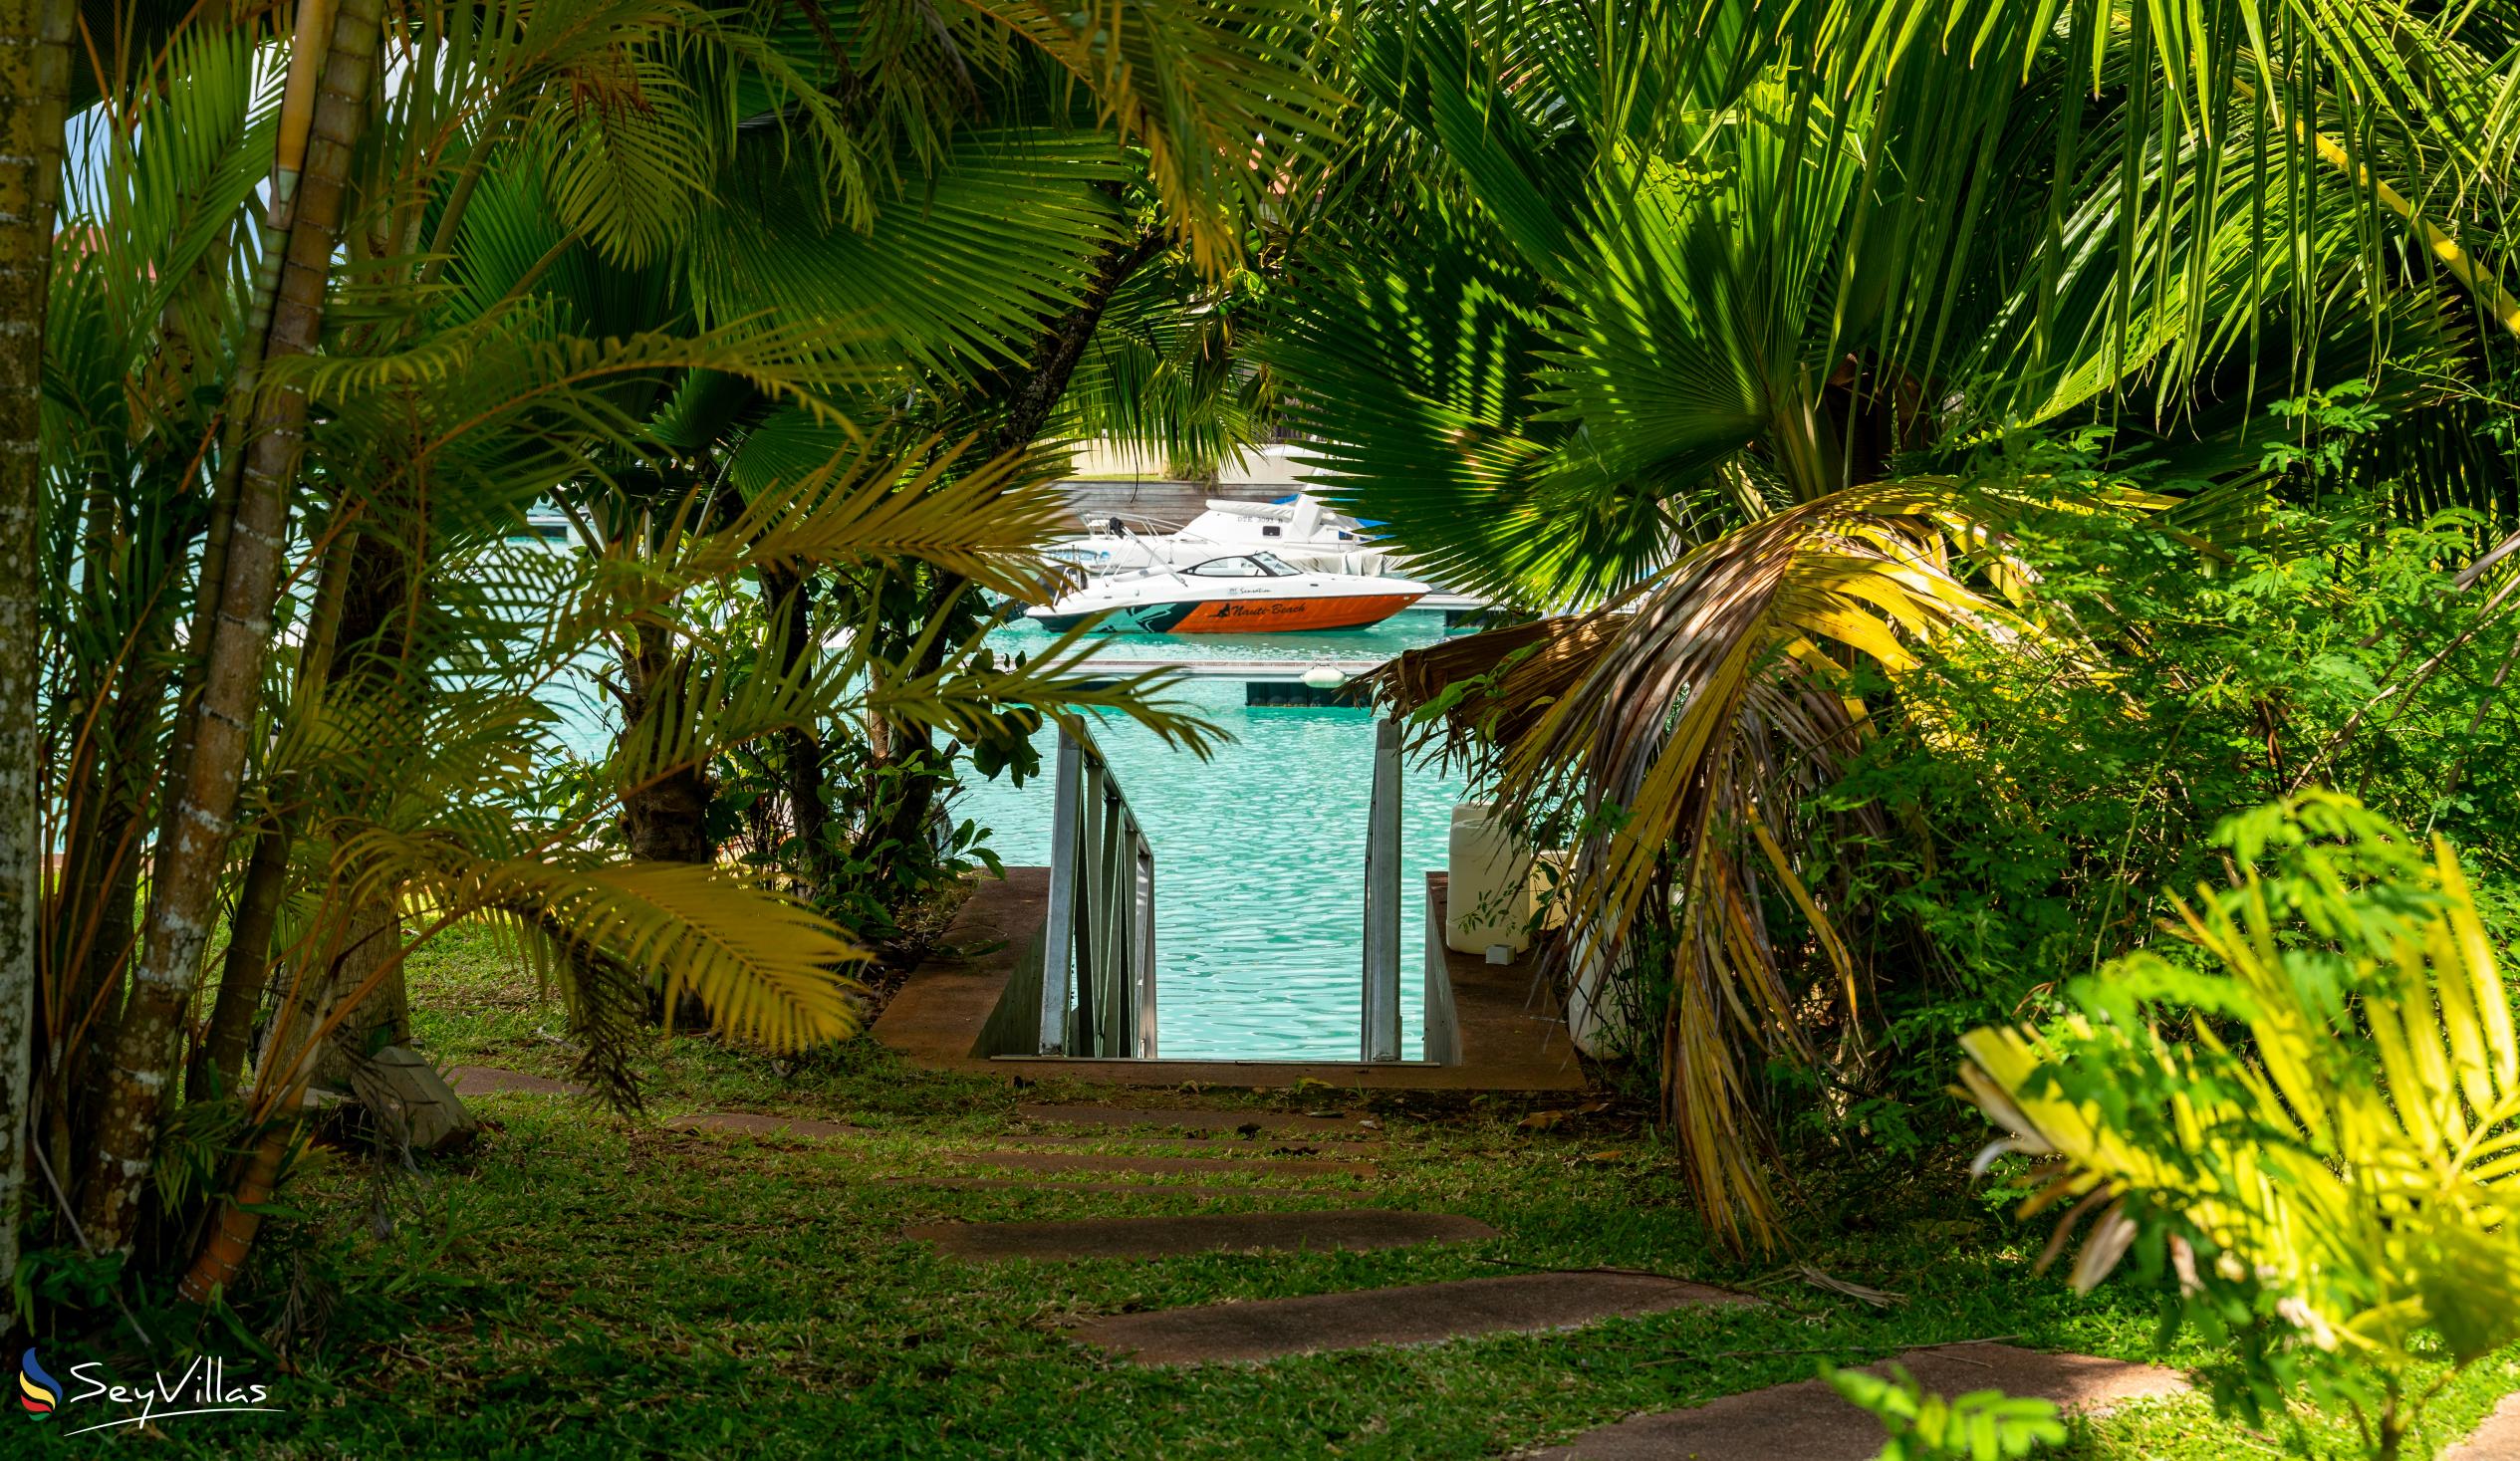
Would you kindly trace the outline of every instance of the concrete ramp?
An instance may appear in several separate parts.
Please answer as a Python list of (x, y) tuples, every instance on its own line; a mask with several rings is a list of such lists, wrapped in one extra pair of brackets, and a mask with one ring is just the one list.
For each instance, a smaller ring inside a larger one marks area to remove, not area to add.
[[(1587, 1090), (1587, 1076), (1550, 1001), (1532, 999), (1536, 970), (1528, 956), (1503, 965), (1445, 951), (1448, 1007), (1461, 1058), (1458, 1064), (1285, 1061), (1102, 1060), (999, 1054), (1038, 1019), (1020, 1006), (1038, 998), (1038, 960), (1030, 960), (1046, 915), (1048, 876), (1046, 868), (1008, 867), (1005, 879), (979, 882), (938, 943), (940, 952), (914, 970), (873, 1027), (873, 1037), (922, 1068), (1038, 1080), (1064, 1079), (1124, 1086), (1177, 1086), (1188, 1083), (1239, 1089), (1286, 1089), (1310, 1081), (1341, 1089), (1551, 1092)], [(1429, 874), (1430, 916), (1441, 927), (1445, 879)], [(1403, 991), (1414, 988), (1413, 974), (1403, 974)]]

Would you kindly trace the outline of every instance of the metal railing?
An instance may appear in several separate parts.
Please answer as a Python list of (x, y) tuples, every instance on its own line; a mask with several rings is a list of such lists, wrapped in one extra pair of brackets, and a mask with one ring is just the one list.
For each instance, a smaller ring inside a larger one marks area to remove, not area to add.
[(1400, 1012), (1399, 999), (1401, 868), (1401, 766), (1399, 725), (1390, 718), (1377, 719), (1364, 893), (1363, 990), (1361, 1013), (1361, 1061), (1388, 1062), (1400, 1060)]
[(1433, 874), (1429, 874), (1425, 894), (1425, 923), (1421, 1025), (1424, 1062), (1431, 1065), (1458, 1065), (1462, 1063), (1457, 1007), (1450, 979), (1444, 910), (1439, 908), (1432, 890)]
[(1089, 1058), (1152, 1058), (1157, 1054), (1154, 898), (1154, 864), (1151, 850), (1113, 772), (1090, 736), (1061, 729), (1056, 753), (1048, 905), (1044, 934), (1038, 1051), (1041, 1055)]
[[(1057, 750), (1037, 1049), (1044, 1056), (1152, 1059), (1157, 1056), (1153, 857), (1150, 846), (1108, 763), (1091, 738), (1061, 730)], [(1380, 718), (1376, 731), (1365, 874), (1360, 1059), (1368, 1063), (1400, 1061), (1401, 766), (1399, 726)]]

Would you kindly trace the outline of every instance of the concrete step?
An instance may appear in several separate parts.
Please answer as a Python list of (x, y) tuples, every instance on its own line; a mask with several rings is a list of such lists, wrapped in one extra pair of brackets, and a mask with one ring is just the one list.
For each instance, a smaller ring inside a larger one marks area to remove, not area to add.
[[(1687, 1409), (1637, 1416), (1587, 1433), (1566, 1446), (1537, 1453), (1551, 1461), (1665, 1461), (1676, 1456), (1705, 1461), (1869, 1461), (1884, 1448), (1885, 1430), (1876, 1418), (1844, 1400), (1826, 1381), (1817, 1378), (1719, 1398)], [(2078, 1354), (2047, 1354), (2000, 1343), (1973, 1343), (1912, 1350), (1895, 1356), (1925, 1390), (1951, 1397), (1992, 1387), (2012, 1396), (2045, 1396), (2071, 1412), (2098, 1416), (2129, 1400), (2181, 1393), (2189, 1386), (2180, 1374), (2160, 1367)], [(1865, 1367), (1872, 1373), (1886, 1373), (1887, 1362)]]
[(1216, 1186), (1155, 1182), (1111, 1182), (1001, 1177), (895, 1177), (882, 1179), (888, 1185), (933, 1187), (954, 1190), (1010, 1190), (1057, 1194), (1061, 1193), (1124, 1194), (1172, 1197), (1288, 1199), (1324, 1196), (1323, 1190), (1250, 1185)]
[(993, 1138), (999, 1145), (1023, 1148), (1100, 1148), (1125, 1144), (1134, 1153), (1248, 1158), (1311, 1157), (1346, 1160), (1370, 1160), (1384, 1153), (1382, 1144), (1366, 1141), (1319, 1139), (1299, 1133), (1274, 1136), (1266, 1133), (1254, 1137), (1222, 1136), (1204, 1138), (1143, 1135), (1127, 1130), (1101, 1134), (1081, 1135), (1014, 1134)]
[(1019, 1259), (1058, 1260), (1088, 1258), (1151, 1259), (1201, 1253), (1300, 1250), (1364, 1251), (1438, 1242), (1476, 1241), (1498, 1236), (1492, 1227), (1464, 1216), (1380, 1209), (1343, 1210), (994, 1223), (938, 1223), (914, 1225), (902, 1230), (904, 1239), (930, 1241), (940, 1253), (979, 1262)]
[(1232, 1302), (1093, 1320), (1070, 1333), (1079, 1341), (1121, 1351), (1137, 1364), (1155, 1365), (1237, 1360), (1264, 1361), (1295, 1354), (1386, 1344), (1422, 1344), (1503, 1332), (1538, 1332), (1579, 1327), (1614, 1317), (1656, 1313), (1683, 1307), (1752, 1303), (1746, 1296), (1669, 1278), (1632, 1273), (1573, 1272), (1524, 1274), (1263, 1301)]
[(1212, 1133), (1267, 1132), (1345, 1133), (1352, 1139), (1379, 1135), (1379, 1125), (1360, 1125), (1370, 1118), (1326, 1117), (1276, 1111), (1026, 1103), (1017, 1105), (1016, 1114), (1021, 1118), (1043, 1123), (1119, 1127), (1160, 1127)]
[(1261, 1172), (1278, 1175), (1375, 1175), (1379, 1169), (1370, 1162), (1325, 1160), (1310, 1158), (1145, 1156), (1121, 1154), (1021, 1151), (975, 1151), (946, 1153), (953, 1160), (1044, 1173), (1068, 1171), (1156, 1175), (1194, 1173)]

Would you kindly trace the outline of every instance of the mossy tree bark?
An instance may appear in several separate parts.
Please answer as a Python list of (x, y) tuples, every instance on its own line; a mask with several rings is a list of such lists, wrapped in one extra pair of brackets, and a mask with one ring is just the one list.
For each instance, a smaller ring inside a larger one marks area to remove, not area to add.
[(73, 8), (67, 0), (0, 0), (0, 1282), (16, 1273), (26, 1172), (42, 871), (39, 688), (42, 564), (39, 559), (43, 471), (40, 436), (40, 405), (50, 262), (63, 151)]

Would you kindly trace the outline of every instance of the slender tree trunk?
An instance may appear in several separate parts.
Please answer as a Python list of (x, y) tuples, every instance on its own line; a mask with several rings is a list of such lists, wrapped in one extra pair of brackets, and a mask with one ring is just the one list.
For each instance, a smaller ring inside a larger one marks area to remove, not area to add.
[[(715, 788), (703, 764), (687, 764), (622, 795), (623, 830), (632, 857), (642, 860), (695, 863), (714, 862), (717, 850), (706, 829)], [(669, 630), (641, 630), (627, 670), (631, 691), (625, 722), (632, 727), (649, 715), (678, 715), (691, 666), (686, 655), (678, 651)], [(669, 1011), (660, 989), (648, 988), (648, 1016), (654, 1023), (693, 1032), (709, 1028), (707, 1007), (686, 991)]]
[(179, 1297), (193, 1303), (203, 1303), (233, 1283), (249, 1253), (261, 1219), (260, 1207), (271, 1199), (281, 1163), (293, 1138), (294, 1122), (274, 1121), (264, 1129), (229, 1196), (219, 1204), (203, 1248), (178, 1286)]
[[(276, 807), (258, 830), (229, 926), (229, 938), (211, 1016), (186, 1076), (187, 1099), (207, 1099), (214, 1091), (233, 1090), (241, 1076), (254, 1022), (271, 975), (274, 937), (298, 828), (287, 807)], [(334, 646), (342, 641), (352, 596), (351, 585), (372, 555), (372, 538), (353, 529), (327, 556), (303, 640), (294, 694), (301, 698), (321, 692), (335, 676)]]
[[(104, 749), (126, 759), (108, 784), (108, 798), (95, 833), (100, 856), (91, 917), (67, 939), (79, 952), (77, 961), (61, 967), (70, 984), (63, 1035), (76, 1034), (76, 1045), (66, 1041), (49, 1053), (59, 1069), (76, 1081), (69, 1090), (98, 1090), (121, 1015), (120, 984), (133, 951), (149, 788), (144, 778), (150, 730), (161, 709), (168, 676), (161, 670), (146, 670), (126, 682), (114, 710), (116, 740)], [(76, 1064), (67, 1059), (76, 1049)]]
[[(426, 581), (421, 567), (427, 555), (425, 509), (400, 490), (408, 479), (390, 473), (378, 486), (378, 504), (388, 519), (379, 531), (361, 534), (355, 550), (338, 560), (344, 572), (331, 627), (306, 670), (310, 684), (322, 684), (339, 703), (364, 707), (367, 713), (412, 718), (424, 715), (430, 687), (424, 670), (414, 667), (411, 652)], [(314, 1083), (349, 1092), (357, 1064), (381, 1045), (408, 1043), (408, 989), (399, 955), (403, 931), (398, 907), (390, 892), (373, 896), (346, 910), (347, 936), (321, 983), (308, 992), (306, 1009), (316, 1029), (391, 959), (374, 990), (328, 1036), (314, 1059)]]
[[(622, 831), (632, 856), (641, 860), (695, 863), (714, 863), (718, 849), (707, 828), (717, 788), (704, 762), (692, 762), (622, 793)], [(693, 663), (678, 634), (666, 623), (637, 626), (624, 649), (623, 668), (628, 691), (624, 707), (625, 729), (617, 744), (628, 744), (643, 721), (660, 716), (683, 721)], [(706, 492), (689, 531), (716, 532), (735, 520), (742, 508), (741, 497), (726, 487), (706, 488), (687, 464), (677, 464), (664, 479), (669, 487)], [(705, 1006), (687, 990), (669, 1010), (659, 987), (647, 986), (647, 1017), (668, 1030), (704, 1031), (710, 1024)], [(662, 552), (662, 543), (651, 540), (644, 545), (648, 552)], [(669, 532), (687, 531), (679, 522)]]
[[(705, 828), (714, 790), (702, 765), (679, 767), (623, 795), (624, 833), (632, 856), (646, 861), (713, 862), (716, 850)], [(633, 654), (626, 667), (631, 689), (625, 722), (632, 727), (651, 715), (679, 716), (690, 668), (687, 657), (677, 652), (670, 632), (660, 629), (640, 630)]]
[(1047, 323), (1036, 344), (1029, 369), (1002, 383), (998, 394), (1005, 405), (992, 445), (998, 455), (1030, 446), (1042, 434), (1091, 343), (1105, 312), (1124, 284), (1162, 251), (1165, 237), (1159, 232), (1148, 232), (1129, 241), (1110, 245), (1074, 308)]
[[(65, 1153), (57, 1168), (67, 1170), (72, 1114), (90, 1109), (75, 1095), (101, 1092), (120, 1015), (124, 974), (133, 954), (138, 896), (150, 812), (162, 766), (158, 753), (162, 718), (174, 677), (169, 661), (175, 626), (173, 615), (158, 607), (176, 570), (166, 566), (157, 582), (118, 584), (119, 603), (102, 607), (99, 613), (137, 615), (136, 631), (111, 683), (112, 705), (95, 722), (86, 754), (92, 767), (82, 792), (80, 817), (64, 847), (65, 866), (56, 893), (51, 946), (55, 949), (45, 1059), (50, 1148)], [(177, 565), (199, 525), (197, 515), (166, 513), (150, 526), (152, 542), (136, 548), (136, 561), (152, 565)], [(100, 525), (115, 554), (134, 553), (119, 521)], [(140, 497), (151, 496), (162, 483), (142, 487)], [(119, 517), (120, 503), (101, 504)]]
[[(51, 969), (76, 969), (83, 959), (77, 942), (91, 927), (92, 914), (103, 887), (99, 832), (116, 773), (125, 765), (112, 754), (105, 702), (119, 698), (119, 680), (130, 673), (132, 666), (93, 662), (80, 664), (70, 713), (83, 717), (90, 730), (70, 740), (63, 785), (71, 787), (67, 834), (61, 837), (62, 862), (55, 884), (55, 911), (49, 931)], [(91, 471), (79, 555), (84, 610), (99, 622), (108, 622), (114, 607), (116, 582), (108, 567), (118, 556), (124, 512), (108, 472)]]
[[(718, 852), (705, 827), (716, 789), (703, 763), (678, 768), (653, 781), (623, 793), (623, 830), (633, 856), (647, 860), (713, 862)], [(693, 664), (672, 628), (662, 623), (637, 627), (624, 652), (623, 670), (628, 688), (622, 745), (643, 719), (653, 715), (682, 716)], [(692, 530), (704, 533), (718, 531), (735, 521), (743, 507), (737, 493), (722, 487), (707, 490)], [(678, 468), (667, 480), (670, 485), (690, 490), (698, 479)]]
[[(199, 697), (183, 716), (191, 751), (179, 781), (170, 786), (173, 838), (158, 851), (141, 944), (79, 1195), (83, 1227), (99, 1251), (129, 1252), (188, 1002), (197, 979), (250, 745), (284, 544), (288, 501), (307, 415), (302, 389), (264, 387), (245, 406), (252, 414), (221, 584), (203, 587), (218, 598), (216, 633), (195, 648), (206, 665)], [(272, 187), (274, 254), (262, 266), (270, 279), (265, 362), (312, 353), (318, 345), (352, 149), (365, 122), (379, 38), (380, 0), (343, 0), (328, 29), (325, 0), (303, 0)]]
[[(801, 850), (799, 863), (806, 881), (819, 893), (829, 885), (832, 856), (827, 843), (829, 819), (824, 787), (822, 739), (813, 727), (796, 727), (781, 734), (785, 788), (791, 809), (792, 833)], [(764, 572), (763, 585), (776, 622), (780, 623), (781, 675), (794, 677), (812, 654), (812, 576), (784, 569)]]
[(25, 1183), (42, 866), (40, 729), (37, 707), (42, 637), (40, 530), (43, 481), (40, 435), (40, 401), (50, 261), (63, 150), (72, 7), (68, 0), (0, 0), (0, 1283), (17, 1273)]
[(256, 1014), (268, 980), (277, 915), (285, 890), (294, 832), (285, 817), (276, 813), (260, 827), (230, 922), (229, 938), (211, 1018), (186, 1075), (186, 1096), (188, 1100), (202, 1100), (234, 1090), (242, 1072)]

